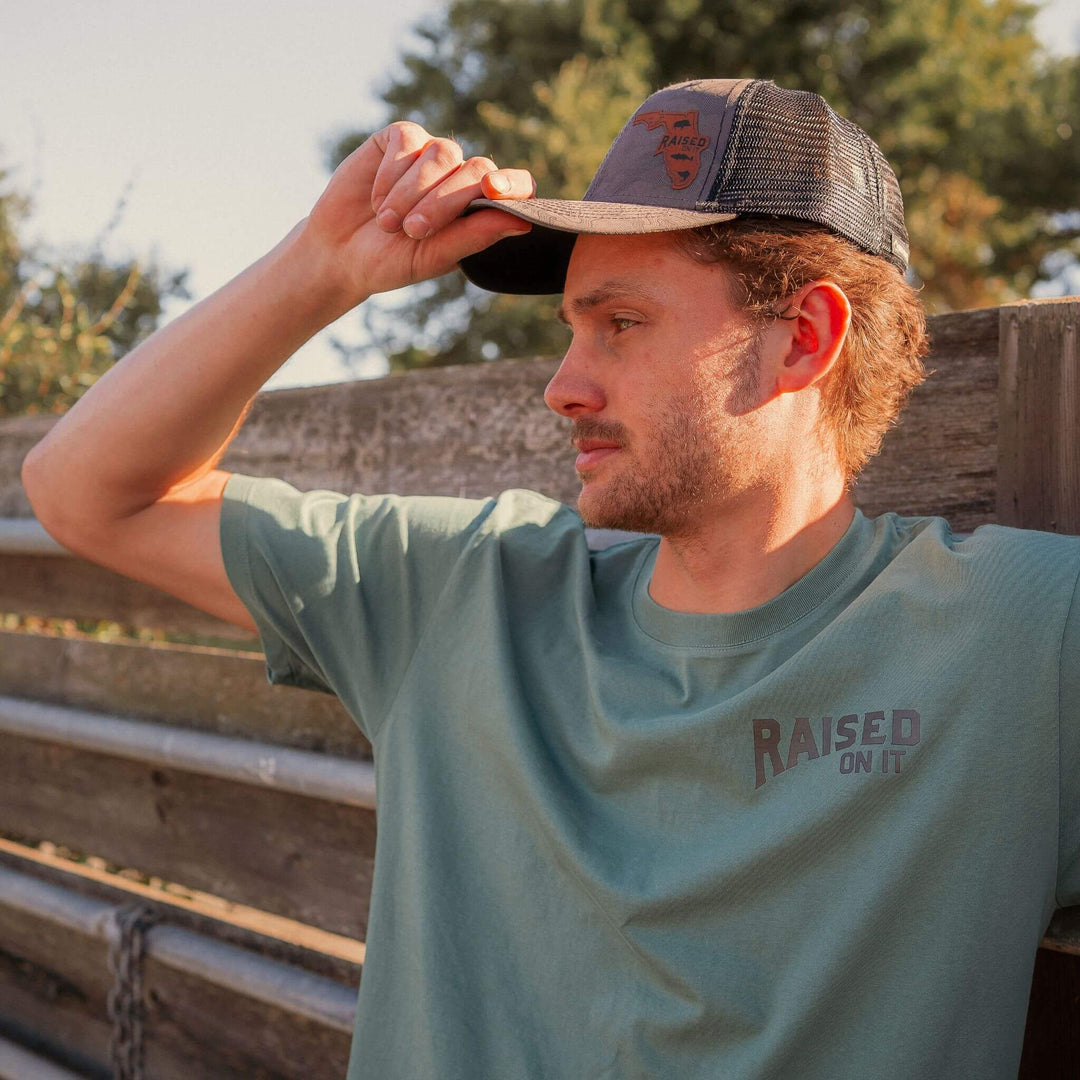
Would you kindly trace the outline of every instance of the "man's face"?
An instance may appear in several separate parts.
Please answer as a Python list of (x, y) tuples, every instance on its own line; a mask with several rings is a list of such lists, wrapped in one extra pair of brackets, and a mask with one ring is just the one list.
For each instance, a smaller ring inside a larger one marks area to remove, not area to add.
[(725, 268), (696, 262), (676, 247), (669, 233), (640, 236), (580, 235), (574, 246), (560, 315), (572, 328), (574, 339), (544, 395), (548, 407), (574, 421), (572, 437), (580, 452), (575, 466), (583, 485), (577, 506), (586, 525), (689, 537), (708, 525), (710, 518), (761, 481), (763, 432), (758, 409), (758, 360), (752, 328), (727, 299)]

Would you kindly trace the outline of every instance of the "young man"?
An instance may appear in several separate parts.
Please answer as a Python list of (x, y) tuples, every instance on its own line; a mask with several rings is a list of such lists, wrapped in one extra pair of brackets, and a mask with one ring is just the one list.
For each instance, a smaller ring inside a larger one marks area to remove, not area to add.
[[(863, 517), (846, 490), (922, 374), (923, 316), (902, 275), (908, 253), (898, 186), (876, 145), (817, 98), (759, 81), (705, 80), (657, 92), (630, 118), (581, 203), (533, 199), (529, 174), (498, 168), (409, 123), (390, 125), (343, 162), (311, 213), (270, 254), (121, 360), (27, 457), (23, 480), (40, 520), (66, 547), (260, 632), (271, 680), (337, 693), (375, 748), (379, 834), (367, 956), (349, 1077), (358, 1078), (939, 1078), (1016, 1076), (1035, 950), (1055, 907), (1080, 902), (1080, 617), (1076, 602), (1080, 539), (987, 526), (959, 539), (940, 518)], [(511, 491), (487, 500), (303, 493), (280, 481), (226, 473), (214, 467), (260, 385), (311, 334), (372, 294), (448, 271), (458, 264), (485, 288), (562, 293), (573, 342), (545, 394), (548, 405), (571, 421), (582, 488), (578, 513), (533, 492)], [(590, 552), (582, 523), (656, 533)]]

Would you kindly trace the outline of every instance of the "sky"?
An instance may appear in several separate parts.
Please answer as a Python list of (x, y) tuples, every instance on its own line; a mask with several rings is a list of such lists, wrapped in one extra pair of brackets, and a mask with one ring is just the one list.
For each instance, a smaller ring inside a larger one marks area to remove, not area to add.
[[(34, 4), (2, 4), (0, 26), (0, 167), (12, 170), (5, 186), (33, 195), (34, 214), (22, 227), (25, 241), (45, 243), (57, 252), (83, 249), (103, 233), (123, 198), (123, 214), (101, 248), (108, 259), (153, 261), (167, 271), (187, 268), (191, 301), (173, 300), (166, 309), (163, 324), (214, 291), (272, 248), (308, 212), (328, 182), (324, 149), (337, 135), (382, 121), (378, 92), (411, 39), (410, 27), (441, 9), (440, 0), (303, 0), (193, 0), (169, 4), (156, 0), (39, 0)], [(383, 374), (384, 362), (362, 347), (366, 337), (354, 311), (311, 339), (266, 384), (268, 389)], [(1080, 7), (1075, 0), (1050, 0), (1039, 17), (1038, 32), (1048, 47), (1058, 53), (1080, 51)], [(328, 341), (331, 334), (359, 349), (357, 364), (346, 368)]]

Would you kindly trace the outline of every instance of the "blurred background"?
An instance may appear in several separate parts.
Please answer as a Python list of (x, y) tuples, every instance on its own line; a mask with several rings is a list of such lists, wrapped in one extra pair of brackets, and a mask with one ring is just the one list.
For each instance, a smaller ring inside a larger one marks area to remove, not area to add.
[[(47, 0), (11, 9), (4, 21), (0, 124), (0, 415), (62, 413), (123, 353), (266, 253), (311, 208), (336, 165), (371, 132), (395, 117), (411, 118), (502, 164), (532, 168), (542, 195), (580, 197), (606, 148), (640, 100), (658, 86), (690, 77), (766, 76), (788, 86), (815, 90), (873, 135), (900, 176), (912, 241), (912, 271), (932, 313), (1080, 291), (1080, 8), (1074, 0), (530, 0), (399, 0), (393, 5), (221, 0), (165, 5), (125, 0)], [(453, 275), (364, 304), (312, 339), (269, 381), (268, 388), (325, 383), (423, 367), (557, 352), (566, 344), (550, 298), (491, 297)]]

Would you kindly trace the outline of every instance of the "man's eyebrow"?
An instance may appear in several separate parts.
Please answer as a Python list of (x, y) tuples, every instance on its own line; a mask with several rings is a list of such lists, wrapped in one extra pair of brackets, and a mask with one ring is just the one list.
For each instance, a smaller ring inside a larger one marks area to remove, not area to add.
[[(612, 279), (602, 283), (590, 292), (573, 300), (569, 305), (574, 314), (580, 314), (612, 299), (637, 299), (656, 302), (660, 295), (638, 282), (622, 279)], [(565, 307), (561, 304), (556, 313), (556, 319), (567, 324), (568, 320)]]

